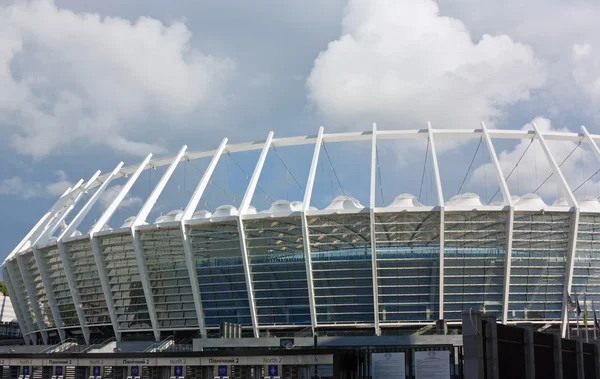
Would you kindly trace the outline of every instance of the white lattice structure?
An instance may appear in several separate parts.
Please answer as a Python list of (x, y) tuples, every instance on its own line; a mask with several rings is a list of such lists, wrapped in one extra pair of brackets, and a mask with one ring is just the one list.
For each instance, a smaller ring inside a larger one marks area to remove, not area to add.
[[(27, 341), (47, 341), (49, 331), (57, 331), (62, 339), (75, 330), (89, 341), (91, 332), (99, 327), (108, 328), (118, 337), (129, 332), (151, 333), (155, 337), (178, 330), (193, 330), (206, 337), (224, 321), (242, 324), (248, 334), (259, 338), (263, 330), (361, 328), (378, 333), (385, 328), (432, 325), (439, 318), (458, 323), (462, 309), (474, 308), (493, 313), (506, 323), (527, 321), (542, 324), (563, 324), (566, 319), (566, 295), (575, 283), (591, 297), (600, 295), (599, 278), (600, 204), (596, 198), (576, 199), (545, 141), (585, 142), (600, 160), (600, 151), (596, 143), (600, 136), (592, 136), (583, 128), (580, 134), (514, 130), (489, 130), (482, 124), (482, 129), (464, 130), (423, 129), (419, 130), (377, 130), (355, 133), (324, 133), (323, 127), (313, 136), (275, 138), (271, 132), (265, 141), (229, 145), (225, 138), (215, 150), (188, 151), (186, 145), (173, 157), (154, 159), (150, 155), (140, 163), (125, 167), (121, 162), (111, 173), (97, 173), (66, 191), (1, 264), (19, 324)], [(429, 141), (438, 205), (424, 206), (411, 195), (400, 195), (387, 207), (375, 207), (377, 141), (411, 139)], [(444, 201), (436, 151), (436, 141), (448, 138), (483, 139), (488, 149), (502, 197), (501, 204), (485, 205), (474, 194), (464, 194)], [(351, 197), (339, 197), (322, 210), (310, 206), (322, 143), (340, 143), (366, 140), (371, 146), (370, 203), (365, 207)], [(538, 140), (564, 194), (563, 200), (548, 206), (537, 196), (512, 197), (492, 142), (501, 139)], [(303, 199), (296, 202), (276, 200), (269, 210), (258, 212), (251, 204), (266, 157), (273, 147), (280, 149), (301, 145), (315, 145)], [(223, 156), (252, 150), (261, 151), (239, 207), (221, 205), (211, 213), (197, 208), (218, 162)], [(168, 213), (154, 221), (146, 219), (179, 163), (202, 158), (211, 159), (184, 209)], [(118, 229), (106, 229), (107, 224), (143, 171), (164, 166), (165, 171), (137, 214)], [(125, 176), (129, 178), (88, 233), (77, 233), (78, 226), (113, 181)], [(61, 229), (68, 215), (71, 221)], [(78, 214), (69, 214), (78, 206)]]

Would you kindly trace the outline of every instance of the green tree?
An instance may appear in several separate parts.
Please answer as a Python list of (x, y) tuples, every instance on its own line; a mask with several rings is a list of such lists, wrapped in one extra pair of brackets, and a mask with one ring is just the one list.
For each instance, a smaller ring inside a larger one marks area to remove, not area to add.
[(6, 285), (4, 281), (0, 281), (0, 292), (6, 296), (8, 296), (8, 291), (6, 287)]

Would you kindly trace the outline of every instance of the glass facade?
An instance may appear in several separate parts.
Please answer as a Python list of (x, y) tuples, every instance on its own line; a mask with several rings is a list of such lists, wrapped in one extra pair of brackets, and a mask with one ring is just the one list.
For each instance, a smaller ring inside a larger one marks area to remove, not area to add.
[(509, 320), (530, 320), (559, 321), (561, 317), (561, 311), (564, 289), (565, 269), (572, 213), (547, 212), (543, 214), (516, 212), (513, 229), (512, 264), (510, 281)]
[(66, 327), (79, 325), (79, 321), (65, 272), (65, 268), (60, 258), (59, 251), (55, 245), (39, 250), (41, 258), (44, 260), (44, 264), (47, 270), (48, 278), (49, 279), (62, 322)]
[[(351, 324), (372, 327), (376, 310), (382, 328), (409, 323), (432, 323), (439, 318), (440, 270), (440, 211), (375, 212), (376, 265), (378, 298), (378, 309), (374, 310), (370, 216), (365, 210), (353, 213), (317, 214), (307, 215), (317, 327), (326, 328)], [(64, 243), (67, 261), (63, 266), (57, 246), (39, 248), (42, 263), (39, 268), (31, 250), (22, 254), (26, 279), (22, 276), (16, 259), (7, 261), (5, 269), (11, 272), (13, 288), (29, 329), (38, 330), (34, 305), (39, 303), (41, 320), (46, 329), (55, 326), (46, 290), (54, 296), (62, 320), (67, 328), (79, 327), (79, 321), (64, 267), (72, 271), (76, 291), (88, 326), (112, 326), (106, 296), (112, 296), (119, 331), (151, 331), (152, 327), (131, 234), (128, 230), (98, 237), (102, 262), (110, 288), (110, 294), (104, 294), (90, 240), (86, 237)], [(283, 217), (253, 217), (242, 221), (258, 325), (262, 330), (311, 327), (307, 266), (300, 214)], [(444, 320), (461, 320), (461, 312), (471, 308), (502, 317), (508, 218), (508, 211), (446, 211), (444, 223)], [(516, 212), (514, 216), (508, 321), (560, 321), (573, 212)], [(213, 332), (223, 322), (242, 324), (247, 331), (252, 325), (238, 220), (228, 219), (190, 225), (186, 228), (192, 252), (193, 270), (197, 277), (205, 324)], [(139, 236), (160, 331), (199, 330), (198, 321), (180, 227), (141, 229)], [(574, 264), (573, 291), (600, 301), (600, 214), (581, 213)], [(46, 269), (50, 288), (45, 288), (40, 275), (40, 268)], [(30, 300), (25, 280), (29, 280), (35, 293)]]
[(200, 292), (206, 327), (218, 327), (221, 322), (230, 322), (248, 326), (252, 326), (245, 275), (242, 258), (237, 221), (228, 221), (228, 222), (205, 224), (190, 226), (188, 230), (188, 237), (191, 245), (197, 273)]
[(50, 307), (48, 298), (43, 283), (37, 263), (34, 256), (33, 251), (29, 251), (23, 255), (24, 267), (26, 274), (32, 281), (32, 285), (35, 292), (35, 300), (39, 305), (44, 328), (51, 328), (55, 327), (55, 322)]
[(110, 325), (111, 321), (107, 306), (105, 295), (100, 281), (99, 272), (97, 267), (89, 238), (83, 239), (65, 244), (67, 255), (79, 296), (87, 325)]
[(456, 213), (446, 212), (444, 223), (445, 252), (444, 271), (444, 319), (461, 319), (462, 310), (472, 309), (495, 315), (500, 320), (502, 316), (506, 239), (508, 212), (496, 212), (464, 212)]
[(13, 289), (17, 294), (18, 298), (22, 301), (21, 306), (24, 312), (25, 322), (27, 322), (31, 330), (39, 330), (36, 316), (34, 312), (32, 302), (28, 295), (24, 281), (19, 270), (18, 264), (16, 258), (12, 261), (7, 263), (8, 269), (10, 272), (10, 276), (12, 283)]
[(374, 323), (372, 264), (370, 233), (370, 217), (369, 213), (347, 215), (307, 216), (310, 239), (310, 243), (317, 323), (325, 324), (348, 323)]
[(143, 231), (140, 236), (155, 308), (157, 315), (158, 329), (199, 328), (193, 296), (189, 273), (184, 251), (181, 229), (177, 227), (165, 230)]
[(292, 218), (252, 220), (244, 221), (247, 246), (251, 271), (256, 310), (259, 325), (311, 325), (308, 295), (308, 285), (303, 245), (302, 228), (299, 217)]
[(381, 324), (403, 322), (434, 321), (438, 319), (439, 307), (439, 269), (440, 265), (439, 256), (440, 217), (439, 212), (405, 212), (401, 213), (375, 213), (376, 256), (377, 261), (379, 319)]
[(579, 296), (579, 300), (582, 301), (584, 292), (588, 302), (593, 300), (597, 305), (600, 300), (600, 214), (580, 214), (573, 274), (572, 293), (576, 292)]
[(114, 306), (119, 330), (152, 329), (149, 313), (139, 273), (137, 261), (133, 245), (132, 236), (129, 231), (126, 233), (116, 234), (100, 237), (100, 243)]

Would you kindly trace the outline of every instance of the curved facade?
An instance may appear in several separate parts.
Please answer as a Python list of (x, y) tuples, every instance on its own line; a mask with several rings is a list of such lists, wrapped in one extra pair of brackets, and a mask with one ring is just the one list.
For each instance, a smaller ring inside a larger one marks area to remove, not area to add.
[[(574, 287), (591, 298), (600, 294), (600, 204), (596, 198), (576, 199), (545, 141), (555, 140), (585, 143), (600, 158), (595, 139), (583, 128), (581, 134), (512, 130), (488, 130), (484, 128), (473, 130), (408, 130), (329, 134), (276, 139), (271, 132), (265, 141), (231, 145), (225, 139), (216, 150), (189, 152), (184, 146), (176, 157), (146, 160), (129, 168), (119, 164), (114, 171), (83, 181), (66, 191), (1, 265), (19, 323), (26, 338), (46, 343), (55, 336), (83, 335), (88, 342), (96, 335), (148, 334), (156, 339), (179, 331), (211, 338), (223, 321), (242, 325), (245, 335), (257, 337), (284, 332), (349, 329), (381, 334), (386, 329), (432, 325), (439, 319), (459, 323), (462, 311), (471, 308), (489, 312), (505, 322), (527, 322), (558, 325), (566, 321), (566, 295)], [(374, 149), (379, 139), (429, 139), (438, 205), (424, 206), (412, 195), (402, 194), (386, 207), (374, 207), (376, 154)], [(466, 193), (444, 202), (434, 142), (449, 136), (482, 139), (488, 148), (503, 202), (484, 206), (477, 195)], [(370, 178), (371, 203), (363, 205), (351, 197), (339, 196), (325, 209), (310, 207), (315, 173), (323, 142), (339, 143), (364, 140), (373, 147)], [(500, 139), (538, 139), (565, 197), (549, 206), (534, 194), (513, 198), (498, 163), (493, 141)], [(303, 198), (295, 202), (276, 200), (269, 209), (258, 212), (250, 205), (267, 155), (274, 146), (280, 149), (298, 145), (315, 146)], [(261, 152), (239, 206), (222, 205), (210, 212), (198, 206), (221, 156), (252, 150)], [(179, 162), (202, 158), (211, 159), (185, 208), (148, 221), (147, 217)], [(106, 225), (142, 172), (162, 165), (164, 173), (136, 215), (127, 219), (120, 228), (110, 229)], [(77, 232), (78, 226), (112, 181), (126, 175), (128, 179), (87, 234)]]

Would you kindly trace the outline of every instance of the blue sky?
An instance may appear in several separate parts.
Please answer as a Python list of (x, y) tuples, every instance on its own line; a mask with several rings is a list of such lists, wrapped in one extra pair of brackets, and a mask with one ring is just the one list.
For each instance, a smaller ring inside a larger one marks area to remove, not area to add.
[[(271, 129), (277, 137), (313, 134), (321, 124), (330, 132), (369, 130), (373, 121), (382, 129), (422, 129), (430, 119), (436, 128), (477, 128), (482, 119), (493, 128), (525, 128), (534, 118), (542, 129), (578, 131), (582, 123), (593, 133), (600, 133), (597, 126), (600, 97), (600, 35), (597, 24), (600, 8), (595, 2), (547, 0), (488, 2), (473, 0), (348, 0), (263, 1), (243, 2), (230, 0), (169, 2), (152, 0), (0, 1), (0, 129), (4, 138), (0, 140), (0, 258), (5, 256), (70, 183), (89, 178), (95, 170), (110, 171), (121, 160), (133, 165), (151, 151), (158, 156), (176, 153), (184, 143), (194, 150), (214, 148), (225, 135), (232, 143), (264, 139)], [(381, 143), (381, 204), (389, 203), (400, 192), (422, 193), (433, 201), (429, 167), (423, 191), (420, 187), (426, 145)], [(368, 176), (368, 144), (353, 146), (328, 146), (332, 163), (320, 161), (315, 200), (321, 208), (342, 191), (331, 175), (333, 165), (345, 192), (367, 204), (368, 183), (355, 178)], [(311, 147), (281, 149), (281, 159), (270, 153), (260, 186), (268, 193), (257, 191), (254, 206), (266, 209), (273, 198), (299, 199), (301, 193), (295, 182), (305, 183)], [(255, 153), (224, 160), (215, 174), (227, 193), (213, 187), (202, 203), (207, 208), (239, 201), (247, 172), (252, 172)], [(445, 195), (448, 200), (458, 190), (479, 141), (455, 142), (440, 147)], [(153, 216), (183, 206), (204, 162), (180, 168)], [(517, 195), (536, 189), (550, 171), (539, 148), (533, 149), (509, 184)], [(464, 188), (487, 198), (497, 189), (486, 149), (479, 151)], [(589, 148), (583, 147), (565, 163), (569, 182), (574, 188), (599, 167)], [(132, 191), (128, 205), (119, 210), (121, 220), (134, 212), (156, 175), (147, 174)], [(507, 142), (497, 144), (503, 168), (508, 172), (527, 145)], [(548, 202), (560, 195), (551, 181), (538, 191)], [(575, 144), (559, 143), (551, 145), (559, 160), (568, 155)], [(595, 178), (580, 191), (597, 196)]]

